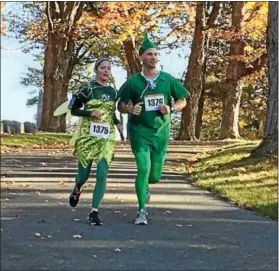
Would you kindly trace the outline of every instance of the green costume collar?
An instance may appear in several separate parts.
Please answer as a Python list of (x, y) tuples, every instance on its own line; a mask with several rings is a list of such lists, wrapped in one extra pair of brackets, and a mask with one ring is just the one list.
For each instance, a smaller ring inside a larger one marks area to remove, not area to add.
[(156, 49), (157, 47), (153, 42), (149, 40), (148, 35), (147, 33), (146, 33), (143, 41), (141, 46), (139, 50), (139, 55), (141, 55), (147, 50), (151, 48), (152, 48)]

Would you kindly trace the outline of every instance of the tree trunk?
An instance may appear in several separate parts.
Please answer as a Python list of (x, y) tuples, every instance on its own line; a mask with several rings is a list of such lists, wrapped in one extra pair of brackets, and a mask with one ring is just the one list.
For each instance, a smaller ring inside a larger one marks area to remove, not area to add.
[(41, 130), (42, 117), (43, 103), (43, 92), (41, 89), (39, 92), (38, 100), (37, 109), (37, 113), (36, 122), (37, 130)]
[(199, 100), (198, 107), (198, 111), (196, 125), (195, 134), (197, 139), (200, 139), (200, 135), (202, 126), (202, 119), (204, 107), (205, 98), (204, 95), (204, 91), (203, 89)]
[(269, 92), (267, 108), (267, 113), (264, 139), (256, 150), (252, 152), (252, 155), (258, 155), (271, 156), (277, 154), (278, 144), (278, 2), (272, 2), (269, 2), (268, 21), (267, 42), (268, 64), (268, 70)]
[[(123, 41), (124, 50), (125, 54), (128, 64), (127, 78), (132, 75), (136, 73), (141, 72), (142, 68), (141, 69), (141, 64), (139, 58), (139, 56), (135, 47), (135, 42), (133, 38), (130, 38)], [(127, 140), (129, 139), (129, 135), (127, 132), (127, 136), (126, 138)], [(128, 105), (132, 105), (131, 101), (129, 101)], [(130, 114), (127, 115), (129, 121), (130, 115)], [(128, 122), (127, 124), (127, 131), (128, 129)]]
[(243, 8), (245, 3), (237, 1), (235, 2), (231, 2), (232, 8), (232, 26), (234, 30), (235, 37), (233, 37), (230, 43), (230, 56), (231, 58), (228, 67), (227, 74), (227, 78), (223, 87), (225, 90), (223, 99), (222, 118), (221, 128), (220, 139), (235, 138), (240, 138), (238, 124), (240, 102), (241, 100), (242, 88), (241, 77), (244, 72), (245, 67), (243, 62), (239, 61), (235, 57), (244, 55), (244, 43), (240, 35), (241, 27), (243, 19)]
[(129, 70), (129, 75), (132, 75), (136, 73), (141, 72), (141, 65), (138, 54), (135, 47), (135, 43), (133, 39), (134, 38), (130, 38), (123, 41), (124, 50), (128, 64)]
[(53, 2), (47, 2), (46, 10), (48, 18), (48, 40), (45, 51), (44, 72), (44, 92), (43, 103), (42, 122), (41, 131), (58, 132), (66, 132), (66, 118), (65, 114), (58, 117), (54, 117), (53, 114), (56, 108), (61, 104), (67, 100), (68, 87), (73, 68), (73, 63), (72, 59), (74, 48), (74, 42), (71, 38), (71, 34), (77, 21), (80, 17), (83, 9), (84, 3), (80, 2)]
[(265, 128), (266, 118), (267, 112), (266, 108), (260, 112), (259, 119), (259, 132), (258, 134), (259, 138), (263, 139), (265, 134)]
[(205, 2), (197, 2), (196, 17), (196, 22), (195, 31), (193, 39), (190, 58), (185, 80), (185, 86), (191, 93), (190, 97), (188, 100), (187, 105), (184, 109), (182, 113), (181, 125), (178, 138), (181, 140), (197, 140), (196, 135), (196, 125), (198, 110), (198, 106), (200, 97), (202, 90), (203, 73), (204, 57), (204, 40), (205, 36), (203, 30), (205, 15), (204, 17), (204, 12)]
[[(204, 108), (205, 98), (205, 90), (204, 86), (206, 81), (206, 73), (207, 61), (207, 57), (205, 56), (204, 63), (203, 68), (203, 85), (202, 90), (199, 101), (198, 106), (198, 112), (197, 117), (195, 134), (197, 139), (199, 140), (202, 126), (202, 120)], [(206, 43), (205, 50), (205, 55), (206, 55), (207, 50), (209, 49), (209, 42), (210, 36), (207, 34), (206, 33), (205, 40), (205, 45)]]

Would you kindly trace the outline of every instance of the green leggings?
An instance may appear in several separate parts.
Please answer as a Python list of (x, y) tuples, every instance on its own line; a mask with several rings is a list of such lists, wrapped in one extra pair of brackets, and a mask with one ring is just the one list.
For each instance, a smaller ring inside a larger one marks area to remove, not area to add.
[[(97, 164), (96, 181), (95, 188), (94, 188), (92, 200), (92, 207), (94, 208), (98, 208), (104, 195), (106, 187), (106, 180), (109, 166), (108, 165), (105, 159), (103, 159)], [(85, 169), (79, 162), (78, 165), (78, 173), (76, 177), (76, 187), (80, 189), (85, 183), (88, 179), (90, 175), (91, 165), (92, 167), (92, 160)]]
[(135, 185), (139, 206), (139, 209), (145, 209), (146, 196), (148, 188), (148, 184), (152, 184), (156, 183), (160, 180), (165, 160), (166, 152), (156, 153), (149, 150), (142, 150), (134, 153), (137, 166), (137, 175)]

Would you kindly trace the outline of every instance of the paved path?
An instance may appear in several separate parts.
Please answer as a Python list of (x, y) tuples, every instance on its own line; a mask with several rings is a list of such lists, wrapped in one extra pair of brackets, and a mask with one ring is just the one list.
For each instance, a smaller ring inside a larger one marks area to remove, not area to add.
[(76, 162), (70, 152), (52, 151), (24, 151), (18, 154), (12, 153), (2, 155), (1, 164), (1, 209), (1, 270), (241, 270), (277, 270), (277, 239), (277, 223), (252, 212), (240, 209), (221, 200), (207, 192), (190, 185), (184, 177), (168, 169), (168, 164), (182, 155), (191, 160), (202, 149), (171, 147), (161, 184), (152, 186), (152, 197), (149, 206), (150, 222), (149, 226), (137, 226), (132, 223), (136, 214), (136, 197), (134, 191), (135, 165), (130, 152), (126, 149), (119, 148), (109, 173), (107, 188), (100, 216), (106, 224), (102, 227), (92, 227), (88, 225), (86, 219), (90, 207), (92, 186), (94, 181), (95, 168), (82, 196), (79, 206), (73, 209), (68, 206), (68, 197), (73, 185), (73, 181), (76, 171)]

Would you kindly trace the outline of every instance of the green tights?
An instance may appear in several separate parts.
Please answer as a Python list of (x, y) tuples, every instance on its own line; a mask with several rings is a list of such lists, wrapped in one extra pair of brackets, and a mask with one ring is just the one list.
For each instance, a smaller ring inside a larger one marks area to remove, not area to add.
[[(98, 208), (104, 195), (106, 187), (106, 180), (109, 166), (108, 165), (105, 159), (102, 159), (98, 164), (97, 162), (96, 182), (95, 187), (93, 192), (92, 203), (92, 208)], [(85, 169), (79, 162), (78, 165), (78, 173), (76, 177), (76, 185), (79, 190), (84, 184), (85, 184), (89, 177), (92, 164), (92, 160)]]
[(138, 152), (134, 153), (137, 166), (137, 175), (135, 185), (139, 206), (139, 210), (145, 209), (146, 196), (148, 188), (148, 184), (152, 184), (156, 183), (160, 180), (165, 160), (166, 152), (157, 153), (153, 152), (149, 149), (147, 150), (141, 150)]

